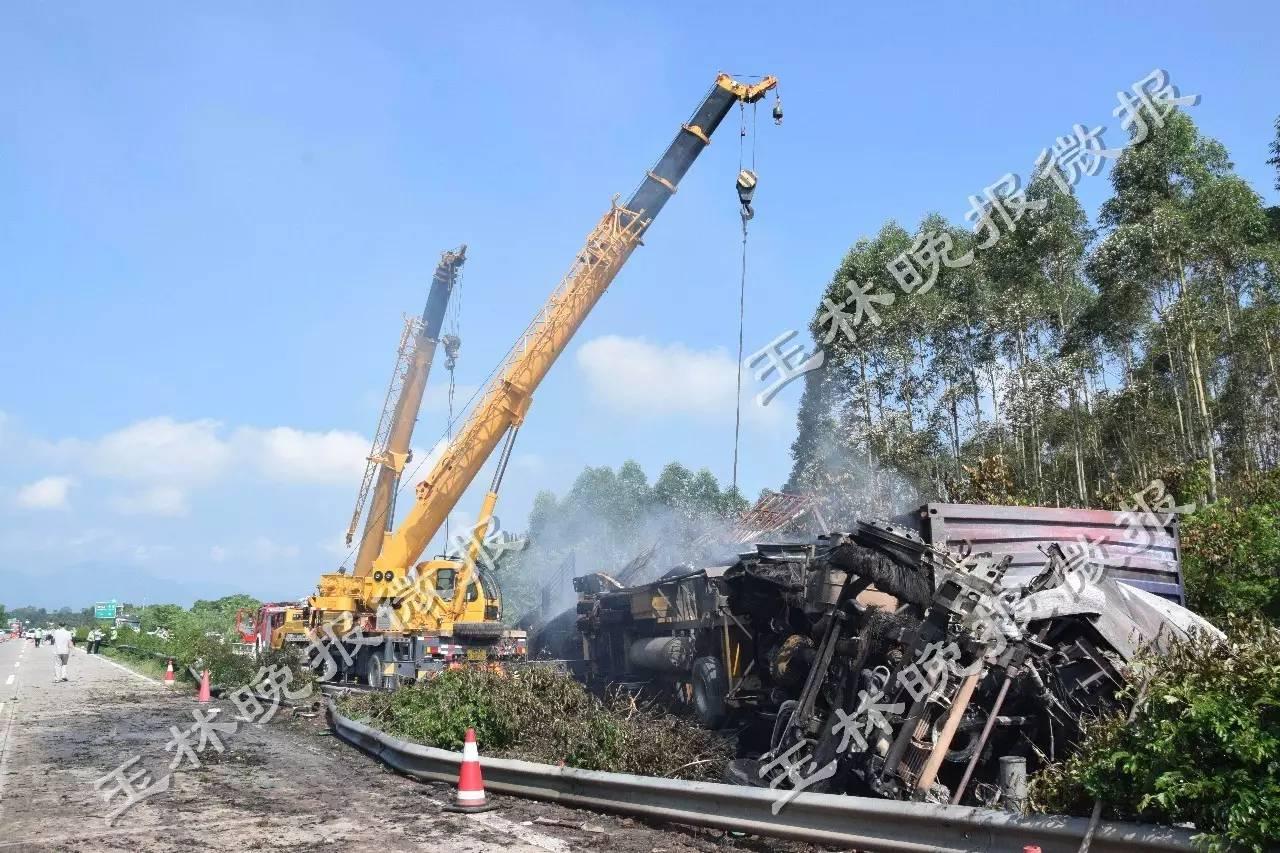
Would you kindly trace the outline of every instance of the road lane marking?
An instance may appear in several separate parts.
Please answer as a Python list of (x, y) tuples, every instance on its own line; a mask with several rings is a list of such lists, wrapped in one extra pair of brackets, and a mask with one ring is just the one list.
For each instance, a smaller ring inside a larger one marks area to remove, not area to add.
[(0, 739), (0, 826), (4, 825), (4, 793), (8, 772), (8, 767), (12, 737), (12, 730), (17, 718), (16, 714), (10, 713), (8, 720), (4, 727), (3, 735)]

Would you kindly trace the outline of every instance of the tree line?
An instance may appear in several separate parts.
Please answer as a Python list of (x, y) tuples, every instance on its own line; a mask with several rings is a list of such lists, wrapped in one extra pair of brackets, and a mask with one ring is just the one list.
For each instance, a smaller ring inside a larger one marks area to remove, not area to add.
[[(118, 606), (117, 615), (138, 618), (142, 632), (158, 629), (173, 631), (188, 623), (198, 623), (201, 629), (229, 633), (234, 626), (237, 610), (244, 609), (256, 616), (261, 601), (246, 594), (236, 594), (213, 600), (197, 599), (188, 610), (177, 604), (163, 604), (141, 605), (127, 602)], [(106, 620), (95, 620), (93, 606), (77, 610), (66, 607), (52, 610), (31, 606), (18, 607), (8, 611), (0, 604), (0, 625), (7, 627), (9, 621), (16, 619), (34, 626), (54, 625), (64, 622), (71, 628), (100, 626), (106, 624)]]
[[(1113, 508), (1160, 477), (1181, 501), (1214, 502), (1225, 486), (1276, 468), (1280, 451), (1280, 208), (1266, 208), (1259, 194), (1236, 174), (1225, 146), (1201, 133), (1187, 113), (1176, 110), (1118, 156), (1110, 173), (1111, 193), (1092, 224), (1065, 175), (1042, 170), (1025, 187), (1030, 206), (1016, 226), (984, 249), (969, 230), (930, 213), (913, 233), (889, 220), (874, 237), (859, 239), (841, 261), (821, 297), (836, 300), (847, 283), (883, 279), (886, 265), (930, 231), (951, 237), (954, 255), (975, 254), (971, 265), (940, 268), (933, 288), (903, 295), (880, 309), (879, 325), (866, 322), (833, 337), (821, 298), (810, 328), (816, 342), (828, 339), (823, 367), (806, 374), (787, 490), (819, 495), (834, 514), (865, 514), (869, 507), (891, 509), (913, 499)], [(1280, 190), (1280, 119), (1271, 161)]]

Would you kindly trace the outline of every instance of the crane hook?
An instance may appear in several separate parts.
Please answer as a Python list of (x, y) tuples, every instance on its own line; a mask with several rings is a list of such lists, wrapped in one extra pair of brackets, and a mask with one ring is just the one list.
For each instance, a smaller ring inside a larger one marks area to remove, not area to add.
[(754, 217), (752, 201), (757, 182), (757, 175), (751, 170), (744, 169), (739, 172), (736, 184), (738, 194), (742, 209), (741, 213), (744, 223)]
[(452, 371), (456, 364), (459, 353), (461, 342), (460, 337), (450, 334), (441, 337), (441, 342), (445, 349), (446, 363), (446, 368)]
[(783, 116), (783, 109), (780, 95), (775, 95), (775, 103), (773, 107), (772, 114), (775, 124), (779, 126), (782, 124)]

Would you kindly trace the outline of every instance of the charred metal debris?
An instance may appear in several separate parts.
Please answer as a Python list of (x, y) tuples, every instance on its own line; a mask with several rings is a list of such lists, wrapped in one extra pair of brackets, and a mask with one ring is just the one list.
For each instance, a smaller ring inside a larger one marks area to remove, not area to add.
[(674, 570), (656, 582), (626, 589), (603, 573), (575, 578), (578, 608), (546, 624), (535, 642), (544, 656), (566, 658), (587, 683), (664, 693), (675, 703), (685, 703), (706, 725), (737, 729), (740, 756), (726, 768), (726, 780), (744, 785), (1019, 808), (1027, 774), (1070, 753), (1089, 717), (1120, 709), (1125, 666), (1144, 648), (1162, 649), (1171, 638), (1196, 630), (1217, 630), (1180, 606), (1112, 579), (1086, 549), (1068, 554), (1056, 543), (1045, 547), (1045, 567), (1025, 584), (1006, 577), (1011, 558), (959, 552), (926, 543), (909, 528), (883, 522), (860, 522), (853, 534), (829, 534), (808, 545), (760, 545), (729, 565)]

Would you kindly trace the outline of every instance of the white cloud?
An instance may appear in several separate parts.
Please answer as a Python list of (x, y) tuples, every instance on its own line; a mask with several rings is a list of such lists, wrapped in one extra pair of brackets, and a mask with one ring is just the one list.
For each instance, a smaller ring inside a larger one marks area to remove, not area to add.
[(166, 416), (141, 420), (97, 438), (50, 441), (32, 437), (24, 440), (29, 457), (64, 466), (74, 466), (103, 479), (141, 484), (141, 493), (114, 501), (116, 510), (133, 514), (183, 514), (187, 492), (239, 475), (250, 474), (281, 482), (310, 484), (321, 483), (349, 484), (359, 479), (369, 448), (368, 440), (355, 432), (338, 430), (316, 432), (281, 426), (272, 428), (242, 427), (230, 431), (215, 419), (180, 421)]
[(326, 483), (349, 484), (357, 482), (364, 469), (370, 446), (369, 441), (356, 433), (348, 431), (309, 432), (287, 427), (278, 427), (270, 429), (242, 428), (236, 431), (231, 441), (239, 457), (273, 480), (298, 483)]
[(133, 494), (117, 496), (111, 499), (110, 504), (113, 509), (123, 515), (149, 515), (167, 517), (187, 516), (189, 509), (186, 494), (182, 489), (170, 486), (154, 486)]
[(30, 509), (69, 509), (69, 491), (75, 483), (74, 478), (63, 476), (49, 476), (21, 487), (17, 492), (16, 501), (19, 506)]
[(89, 442), (76, 440), (60, 442), (58, 446), (81, 457), (90, 470), (101, 476), (116, 479), (185, 484), (201, 484), (213, 481), (224, 474), (233, 461), (231, 449), (219, 435), (222, 426), (216, 421), (206, 419), (182, 422), (166, 416), (142, 420)]
[[(577, 352), (577, 365), (587, 378), (589, 390), (606, 405), (620, 413), (642, 417), (690, 416), (705, 420), (733, 420), (738, 365), (724, 349), (695, 350), (678, 343), (659, 345), (643, 339), (608, 335), (586, 342)], [(776, 426), (788, 416), (781, 405), (761, 406), (755, 402), (751, 384), (754, 380), (751, 372), (743, 368), (742, 414), (745, 422), (763, 426)]]

